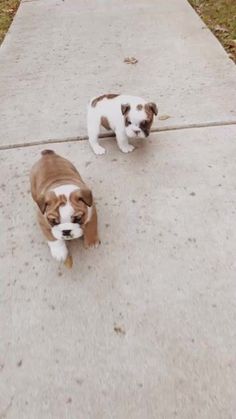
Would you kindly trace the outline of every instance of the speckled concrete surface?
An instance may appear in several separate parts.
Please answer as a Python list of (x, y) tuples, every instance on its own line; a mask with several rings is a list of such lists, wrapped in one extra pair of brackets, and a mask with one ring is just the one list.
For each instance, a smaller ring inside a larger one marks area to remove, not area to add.
[(29, 194), (29, 171), (32, 164), (38, 157), (42, 146), (0, 152), (1, 180), (1, 264), (1, 291), (0, 312), (1, 326), (0, 355), (0, 417), (28, 419), (68, 418), (93, 419), (215, 418), (234, 418), (236, 406), (235, 401), (236, 377), (235, 349), (236, 345), (235, 326), (236, 311), (235, 296), (236, 233), (235, 228), (236, 188), (235, 165), (236, 155), (235, 126), (161, 133), (140, 144), (138, 149), (128, 156), (119, 152), (114, 140), (104, 140), (108, 153), (105, 157), (98, 158), (92, 154), (86, 141), (51, 147), (74, 162), (93, 189), (97, 202), (102, 243), (98, 250), (84, 251), (81, 242), (73, 242), (74, 268), (70, 272), (51, 259), (48, 249), (35, 222), (34, 207)]
[[(93, 190), (97, 203), (102, 244), (97, 250), (84, 250), (81, 241), (70, 243), (75, 265), (71, 271), (59, 265), (52, 258), (35, 220), (35, 208), (29, 193), (29, 169), (45, 146), (31, 146), (35, 141), (58, 140), (85, 135), (85, 107), (90, 96), (109, 91), (119, 91), (140, 94), (158, 102), (161, 115), (166, 114), (171, 118), (155, 123), (160, 128), (182, 125), (236, 122), (235, 67), (219, 44), (185, 0), (138, 0), (131, 3), (124, 0), (79, 0), (23, 1), (12, 26), (0, 50), (0, 146), (12, 147), (25, 142), (29, 147), (0, 151), (0, 210), (1, 224), (0, 247), (1, 274), (0, 291), (0, 418), (15, 419), (234, 419), (236, 410), (235, 307), (236, 234), (235, 230), (236, 186), (235, 166), (236, 156), (236, 126), (185, 130), (153, 134), (148, 141), (140, 142), (137, 150), (128, 156), (120, 153), (113, 139), (103, 140), (108, 151), (105, 157), (94, 157), (86, 141), (49, 145), (55, 150), (73, 161)], [(127, 65), (123, 61), (126, 56), (135, 56), (138, 60), (137, 65)]]
[[(5, 145), (51, 139), (62, 139), (73, 136), (82, 136), (86, 134), (85, 117), (87, 101), (94, 95), (110, 92), (121, 92), (142, 95), (158, 103), (161, 115), (170, 115), (169, 119), (155, 122), (160, 126), (165, 126), (232, 121), (236, 121), (236, 88), (236, 73), (234, 64), (227, 56), (224, 50), (185, 0), (138, 0), (130, 2), (126, 0), (50, 0), (24, 1), (1, 49), (0, 58), (1, 75), (0, 80), (0, 112), (1, 116), (0, 133), (0, 143)], [(135, 56), (138, 60), (137, 65), (126, 65), (123, 59), (128, 56)]]

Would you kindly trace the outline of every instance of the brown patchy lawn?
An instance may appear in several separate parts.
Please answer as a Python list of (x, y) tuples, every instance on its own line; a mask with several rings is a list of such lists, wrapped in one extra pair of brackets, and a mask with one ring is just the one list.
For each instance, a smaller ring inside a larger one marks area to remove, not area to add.
[(10, 25), (16, 12), (20, 2), (20, 0), (0, 0), (0, 44), (1, 44)]
[(202, 18), (206, 24), (212, 31), (223, 45), (225, 49), (228, 53), (230, 58), (236, 63), (236, 0), (189, 0), (190, 3), (195, 9)]

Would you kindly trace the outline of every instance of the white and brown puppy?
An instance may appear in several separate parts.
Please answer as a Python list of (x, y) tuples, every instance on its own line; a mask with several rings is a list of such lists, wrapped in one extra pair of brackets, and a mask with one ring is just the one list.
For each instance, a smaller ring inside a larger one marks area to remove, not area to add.
[(58, 155), (51, 150), (44, 150), (40, 159), (32, 168), (30, 177), (31, 185), (31, 194), (39, 209), (38, 214), (38, 220), (42, 230), (46, 238), (53, 257), (59, 261), (65, 261), (68, 255), (68, 250), (65, 241), (75, 239), (83, 236), (85, 247), (98, 247), (99, 241), (97, 226), (97, 216), (91, 190), (86, 186), (77, 170), (70, 161)]
[(118, 145), (121, 151), (125, 153), (133, 151), (134, 146), (128, 143), (128, 138), (144, 138), (149, 135), (151, 126), (153, 122), (153, 118), (158, 112), (156, 104), (151, 102), (148, 102), (139, 97), (128, 95), (107, 94), (92, 99), (88, 105), (87, 120), (88, 135), (90, 144), (95, 154), (105, 154), (105, 149), (99, 145), (98, 138), (101, 126), (107, 129), (111, 129), (115, 133)]

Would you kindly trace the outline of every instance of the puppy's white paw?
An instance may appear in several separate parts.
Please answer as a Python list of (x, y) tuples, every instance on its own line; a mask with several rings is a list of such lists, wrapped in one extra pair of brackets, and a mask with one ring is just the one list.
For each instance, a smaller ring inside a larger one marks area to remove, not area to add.
[(60, 240), (57, 240), (53, 241), (48, 241), (48, 243), (51, 253), (52, 257), (58, 261), (59, 262), (64, 262), (66, 259), (68, 255), (68, 250), (66, 246), (64, 241)]
[(124, 145), (121, 147), (120, 148), (122, 152), (127, 153), (132, 152), (135, 148), (133, 145), (129, 144), (125, 145)]
[(101, 155), (105, 154), (106, 151), (105, 148), (101, 147), (103, 146), (98, 145), (94, 145), (93, 148), (94, 153), (97, 155)]

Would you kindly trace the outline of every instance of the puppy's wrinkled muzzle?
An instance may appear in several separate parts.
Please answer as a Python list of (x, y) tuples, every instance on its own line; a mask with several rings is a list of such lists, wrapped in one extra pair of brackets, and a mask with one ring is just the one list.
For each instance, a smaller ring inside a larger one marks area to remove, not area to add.
[(53, 227), (52, 229), (52, 233), (55, 238), (59, 240), (72, 240), (80, 237), (83, 235), (83, 231), (80, 225), (79, 225), (75, 223), (64, 223)]

